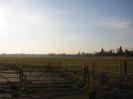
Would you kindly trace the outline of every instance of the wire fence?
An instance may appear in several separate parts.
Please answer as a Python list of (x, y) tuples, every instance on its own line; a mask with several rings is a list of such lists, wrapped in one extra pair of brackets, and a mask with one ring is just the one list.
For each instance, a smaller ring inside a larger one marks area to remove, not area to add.
[(61, 63), (58, 65), (51, 64), (43, 65), (30, 65), (4, 64), (0, 64), (0, 99), (44, 99), (44, 97), (61, 96), (76, 94), (80, 93), (78, 92), (82, 86), (89, 83), (91, 77), (94, 78), (98, 77), (102, 73), (106, 74), (107, 75), (111, 78), (116, 78), (124, 76), (129, 76), (133, 79), (133, 62), (132, 62), (121, 61), (116, 63), (108, 62), (109, 63), (105, 62), (100, 63), (93, 62), (90, 64), (65, 64)]

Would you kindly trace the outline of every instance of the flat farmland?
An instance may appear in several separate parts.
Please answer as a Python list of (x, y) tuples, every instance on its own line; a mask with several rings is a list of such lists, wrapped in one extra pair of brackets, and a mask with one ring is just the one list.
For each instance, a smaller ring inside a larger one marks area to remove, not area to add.
[(44, 65), (51, 64), (57, 65), (58, 64), (86, 64), (90, 65), (89, 64), (94, 62), (99, 63), (109, 63), (107, 62), (113, 63), (117, 63), (121, 61), (133, 62), (133, 57), (69, 57), (55, 56), (51, 57), (53, 56), (46, 56), (42, 57), (41, 55), (41, 57), (37, 56), (32, 56), (34, 57), (30, 56), (29, 57), (27, 56), (11, 56), (5, 55), (7, 56), (0, 56), (0, 63), (6, 63), (4, 64), (8, 63), (21, 64), (39, 64), (43, 65), (44, 63)]

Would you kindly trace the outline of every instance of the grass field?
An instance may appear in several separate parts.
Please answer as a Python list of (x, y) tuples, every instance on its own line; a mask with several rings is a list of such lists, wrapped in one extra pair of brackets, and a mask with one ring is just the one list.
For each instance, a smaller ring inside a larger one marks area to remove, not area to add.
[(35, 57), (35, 56), (33, 57), (29, 56), (31, 57), (22, 56), (24, 57), (18, 56), (20, 57), (7, 55), (5, 56), (0, 56), (0, 63), (9, 63), (24, 64), (49, 64), (47, 63), (55, 64), (55, 65), (61, 62), (65, 64), (65, 63), (68, 64), (66, 63), (79, 64), (88, 64), (94, 62), (104, 63), (109, 62), (118, 63), (116, 62), (122, 61), (133, 62), (133, 57), (61, 57), (63, 56), (57, 57), (48, 56), (50, 57), (46, 56), (47, 57)]

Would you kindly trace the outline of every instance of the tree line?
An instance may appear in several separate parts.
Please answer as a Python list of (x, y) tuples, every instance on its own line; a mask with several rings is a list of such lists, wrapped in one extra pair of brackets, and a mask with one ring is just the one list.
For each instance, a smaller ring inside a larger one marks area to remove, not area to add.
[(124, 49), (124, 51), (121, 45), (116, 51), (114, 50), (112, 50), (106, 51), (102, 48), (100, 52), (95, 53), (95, 56), (133, 56), (133, 51), (129, 51), (128, 49)]
[(121, 45), (120, 47), (115, 50), (109, 50), (107, 51), (103, 49), (105, 48), (101, 48), (101, 50), (99, 52), (91, 53), (80, 52), (76, 54), (65, 54), (67, 53), (59, 54), (53, 54), (55, 53), (51, 54), (47, 54), (50, 56), (83, 56), (87, 57), (98, 56), (131, 56), (129, 57), (133, 56), (133, 50), (129, 51), (128, 49), (123, 49)]

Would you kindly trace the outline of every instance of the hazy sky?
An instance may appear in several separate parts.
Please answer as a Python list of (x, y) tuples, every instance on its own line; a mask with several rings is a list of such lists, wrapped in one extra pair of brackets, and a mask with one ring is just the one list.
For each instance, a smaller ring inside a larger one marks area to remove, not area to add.
[(80, 51), (91, 52), (100, 50), (103, 46), (106, 50), (119, 47), (121, 44), (124, 48), (133, 49), (133, 0), (0, 0), (0, 53), (64, 53), (62, 52), (69, 53), (76, 53)]

